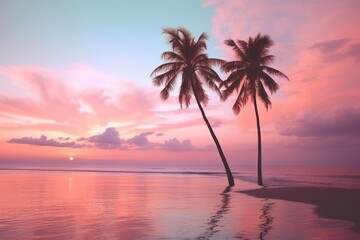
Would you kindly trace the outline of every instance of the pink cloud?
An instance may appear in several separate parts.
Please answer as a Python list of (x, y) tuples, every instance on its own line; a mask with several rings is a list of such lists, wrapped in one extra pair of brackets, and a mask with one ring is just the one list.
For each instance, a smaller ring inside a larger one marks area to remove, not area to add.
[[(260, 116), (263, 133), (265, 157), (276, 161), (287, 158), (300, 160), (304, 157), (303, 148), (312, 144), (314, 154), (308, 157), (312, 159), (316, 158), (321, 160), (330, 159), (337, 161), (334, 157), (340, 155), (330, 151), (323, 151), (325, 143), (341, 146), (339, 152), (346, 151), (350, 162), (355, 160), (351, 157), (359, 154), (350, 135), (358, 132), (356, 109), (359, 109), (360, 83), (357, 79), (360, 74), (359, 58), (360, 54), (360, 32), (355, 29), (356, 23), (360, 22), (358, 11), (360, 7), (360, 2), (354, 0), (338, 1), (332, 0), (324, 2), (320, 1), (258, 1), (244, 0), (240, 1), (222, 0), (208, 0), (207, 5), (215, 8), (215, 12), (212, 21), (212, 31), (218, 43), (217, 47), (222, 52), (221, 57), (231, 60), (234, 56), (230, 49), (223, 44), (224, 40), (229, 38), (246, 40), (250, 36), (254, 36), (258, 33), (269, 34), (276, 43), (269, 53), (277, 56), (272, 66), (280, 70), (290, 77), (290, 83), (277, 78), (281, 90), (271, 96), (272, 102), (272, 108), (268, 111), (260, 106)], [(250, 102), (236, 119), (238, 137), (232, 142), (241, 144), (255, 142), (252, 134), (256, 134), (256, 127), (253, 107)], [(283, 152), (282, 156), (275, 155), (274, 151)], [(279, 146), (287, 146), (292, 149), (279, 149)], [(233, 96), (228, 101), (231, 106), (234, 100)], [(274, 149), (270, 152), (266, 152), (267, 148)], [(235, 150), (235, 143), (231, 148)], [(315, 154), (317, 148), (319, 153)]]
[[(72, 69), (73, 78), (68, 71), (65, 75), (47, 70), (31, 67), (0, 67), (0, 73), (6, 77), (6, 80), (16, 85), (18, 89), (22, 89), (26, 92), (31, 93), (26, 96), (18, 95), (11, 92), (0, 94), (0, 112), (7, 115), (6, 120), (8, 124), (1, 124), (0, 128), (5, 126), (15, 130), (18, 128), (20, 130), (29, 127), (35, 129), (45, 127), (43, 130), (50, 131), (61, 131), (65, 133), (74, 135), (85, 134), (92, 129), (95, 125), (104, 126), (112, 122), (125, 122), (136, 121), (145, 123), (158, 118), (151, 111), (155, 103), (152, 90), (124, 81), (115, 82), (114, 78), (109, 77), (109, 81), (97, 86), (94, 84), (92, 88), (88, 88), (82, 77), (86, 76)], [(41, 119), (48, 122), (47, 124), (20, 123), (14, 124), (18, 119), (28, 118)], [(98, 74), (100, 79), (105, 81), (106, 76), (92, 70), (91, 74)], [(83, 89), (77, 87), (77, 84), (72, 84), (78, 80), (85, 86)]]

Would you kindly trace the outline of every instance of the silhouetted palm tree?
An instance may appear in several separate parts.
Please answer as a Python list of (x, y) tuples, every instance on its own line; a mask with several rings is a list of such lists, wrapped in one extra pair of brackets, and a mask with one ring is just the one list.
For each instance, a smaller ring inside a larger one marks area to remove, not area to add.
[(194, 96), (203, 118), (217, 147), (228, 177), (229, 186), (234, 186), (234, 180), (226, 159), (219, 142), (206, 116), (201, 104), (206, 105), (209, 99), (203, 87), (204, 84), (221, 96), (221, 92), (216, 83), (221, 83), (222, 81), (216, 72), (211, 68), (214, 66), (220, 66), (226, 62), (219, 59), (209, 58), (206, 53), (207, 44), (206, 46), (207, 35), (203, 32), (196, 42), (190, 32), (183, 28), (167, 28), (162, 31), (168, 35), (168, 42), (172, 48), (172, 51), (167, 51), (162, 54), (162, 59), (166, 62), (155, 69), (151, 74), (153, 78), (153, 85), (158, 86), (165, 85), (164, 89), (160, 92), (160, 96), (164, 101), (169, 97), (169, 93), (173, 90), (177, 79), (181, 77), (181, 83), (179, 95), (179, 102), (182, 109), (184, 104), (187, 108), (193, 95)]
[(250, 37), (247, 42), (242, 40), (235, 41), (231, 39), (226, 40), (225, 44), (231, 47), (235, 53), (237, 60), (228, 62), (221, 67), (224, 72), (229, 74), (228, 78), (222, 83), (226, 88), (223, 92), (223, 97), (225, 101), (230, 94), (237, 90), (238, 96), (233, 106), (233, 110), (235, 114), (239, 114), (240, 110), (247, 102), (249, 98), (253, 101), (256, 115), (258, 138), (258, 184), (263, 186), (262, 173), (261, 135), (260, 124), (256, 95), (262, 101), (267, 109), (272, 106), (270, 99), (265, 89), (266, 86), (272, 94), (279, 89), (279, 86), (270, 75), (283, 77), (289, 80), (287, 76), (278, 70), (270, 67), (268, 65), (273, 62), (275, 57), (272, 55), (268, 55), (269, 49), (273, 44), (273, 42), (269, 36), (259, 34), (254, 38)]

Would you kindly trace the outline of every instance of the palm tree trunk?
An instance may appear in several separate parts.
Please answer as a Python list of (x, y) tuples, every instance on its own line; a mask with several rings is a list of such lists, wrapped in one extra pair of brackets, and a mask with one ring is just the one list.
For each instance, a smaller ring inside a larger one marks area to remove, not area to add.
[(258, 172), (258, 185), (263, 186), (262, 171), (262, 154), (261, 137), (261, 133), (259, 116), (258, 111), (256, 99), (256, 95), (254, 95), (253, 98), (255, 111), (257, 124), (258, 142), (258, 166), (257, 164)]
[[(235, 185), (232, 173), (226, 159), (221, 147), (221, 146), (211, 126), (207, 118), (199, 100), (196, 92), (194, 90), (194, 95), (198, 106), (201, 112), (203, 118), (215, 143), (222, 161), (225, 168), (229, 184), (230, 187)], [(193, 89), (194, 89), (193, 83), (192, 85)]]

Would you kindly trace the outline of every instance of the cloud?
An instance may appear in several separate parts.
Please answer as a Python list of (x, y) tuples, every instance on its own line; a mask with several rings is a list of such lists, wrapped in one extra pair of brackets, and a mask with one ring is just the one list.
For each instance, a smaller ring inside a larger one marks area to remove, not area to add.
[(171, 138), (173, 139), (166, 140), (163, 145), (162, 147), (164, 150), (173, 151), (192, 151), (196, 150), (196, 147), (193, 145), (189, 139), (181, 141), (180, 141), (176, 138)]
[(69, 141), (70, 137), (57, 137), (58, 140), (50, 139), (43, 135), (39, 138), (27, 137), (17, 138), (13, 138), (7, 141), (8, 143), (25, 144), (43, 146), (77, 148), (81, 148), (85, 147), (89, 148), (108, 149), (116, 149), (125, 151), (138, 150), (136, 151), (153, 150), (178, 151), (212, 151), (217, 149), (212, 145), (207, 145), (203, 147), (197, 147), (193, 145), (189, 139), (181, 141), (176, 138), (165, 140), (164, 143), (158, 143), (149, 141), (148, 136), (155, 135), (157, 133), (149, 131), (141, 133), (126, 140), (119, 137), (119, 132), (115, 128), (109, 127), (102, 133), (88, 137), (83, 137), (79, 138), (75, 141)]
[(314, 49), (319, 50), (319, 51), (322, 55), (321, 59), (324, 61), (331, 62), (343, 60), (349, 58), (353, 58), (357, 61), (359, 61), (360, 59), (360, 43), (355, 42), (355, 44), (352, 39), (348, 38), (341, 38), (343, 39), (339, 39), (317, 43), (310, 47), (310, 49)]
[(8, 141), (10, 143), (25, 144), (41, 146), (61, 147), (72, 148), (81, 148), (87, 146), (84, 144), (79, 144), (73, 141), (71, 142), (63, 142), (57, 141), (53, 139), (48, 139), (45, 135), (41, 135), (39, 138), (27, 137), (17, 138), (13, 138)]
[(70, 137), (58, 137), (58, 140), (62, 140), (69, 141), (70, 139)]
[(217, 128), (221, 127), (222, 123), (223, 124), (222, 120), (218, 120), (218, 119), (214, 121), (213, 120), (212, 126), (213, 128)]
[[(105, 74), (94, 69), (75, 66), (71, 70), (53, 71), (36, 67), (28, 67), (20, 66), (14, 67), (0, 66), (0, 75), (5, 77), (6, 85), (13, 87), (9, 91), (0, 88), (0, 113), (12, 116), (7, 118), (7, 126), (12, 125), (11, 130), (21, 130), (28, 127), (36, 130), (49, 131), (58, 131), (73, 135), (83, 135), (92, 130), (95, 125), (106, 125), (112, 122), (118, 123), (127, 122), (136, 122), (140, 124), (157, 121), (159, 119), (152, 110), (159, 98), (155, 98), (155, 89), (137, 85)], [(14, 125), (13, 122), (25, 119), (40, 119), (48, 123), (38, 127), (31, 123), (23, 121), (19, 124)], [(2, 121), (0, 128), (4, 125)], [(100, 78), (101, 84), (98, 83)]]
[(135, 145), (136, 146), (144, 149), (147, 148), (152, 148), (153, 144), (154, 143), (150, 143), (147, 137), (148, 136), (154, 134), (154, 132), (146, 132), (135, 136), (127, 140), (127, 143), (131, 145)]
[(321, 53), (326, 54), (330, 54), (337, 51), (346, 45), (350, 40), (349, 38), (340, 38), (342, 39), (338, 39), (316, 43), (312, 46), (309, 48), (314, 49), (318, 49)]
[(300, 137), (332, 137), (337, 136), (360, 137), (360, 108), (344, 108), (336, 111), (332, 113), (327, 112), (327, 113), (320, 112), (316, 114), (312, 113), (307, 113), (299, 117), (294, 118), (286, 120), (277, 125), (278, 130), (281, 135), (289, 136), (292, 135)]
[(350, 45), (347, 50), (344, 54), (345, 57), (351, 57), (355, 58), (356, 61), (360, 61), (360, 43), (357, 43)]
[(100, 148), (118, 148), (122, 146), (120, 145), (123, 141), (120, 139), (118, 131), (114, 128), (109, 127), (111, 128), (106, 128), (104, 132), (98, 135), (95, 135), (88, 138), (87, 140), (89, 143), (93, 143), (95, 147)]
[(160, 137), (166, 135), (164, 133), (160, 132), (156, 133), (155, 135)]

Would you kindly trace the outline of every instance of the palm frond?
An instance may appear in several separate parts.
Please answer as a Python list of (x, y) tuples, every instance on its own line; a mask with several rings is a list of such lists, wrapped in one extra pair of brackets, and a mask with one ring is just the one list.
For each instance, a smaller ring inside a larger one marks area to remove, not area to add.
[(208, 59), (209, 59), (206, 53), (203, 53), (199, 54), (195, 55), (195, 56), (192, 61), (195, 65), (208, 65)]
[(274, 42), (273, 41), (268, 35), (263, 35), (259, 34), (254, 38), (253, 45), (252, 50), (253, 50), (255, 55), (259, 58), (268, 54), (269, 50), (270, 47), (273, 46)]
[(225, 72), (226, 73), (239, 70), (240, 68), (244, 68), (245, 66), (245, 62), (244, 62), (240, 60), (241, 61), (233, 61), (227, 62), (221, 66), (221, 70)]
[(169, 96), (171, 91), (173, 90), (175, 85), (176, 75), (173, 75), (172, 78), (168, 79), (164, 88), (160, 93), (160, 97), (163, 101), (167, 100)]
[(271, 102), (269, 97), (262, 83), (260, 82), (258, 85), (258, 90), (257, 92), (260, 99), (264, 104), (267, 110), (270, 106), (271, 108)]
[(279, 88), (280, 87), (276, 82), (274, 79), (264, 72), (261, 72), (260, 77), (261, 80), (262, 78), (264, 85), (265, 83), (265, 85), (270, 91), (272, 93), (276, 92)]
[(236, 42), (238, 46), (241, 50), (244, 55), (242, 58), (238, 58), (241, 60), (246, 61), (248, 60), (248, 51), (249, 45), (246, 41), (242, 40), (237, 40)]
[(233, 105), (232, 109), (235, 114), (238, 115), (240, 113), (242, 106), (242, 104), (241, 95), (239, 94), (236, 100)]
[(183, 32), (179, 31), (179, 28), (176, 29), (172, 28), (165, 28), (162, 32), (168, 35), (167, 43), (168, 42), (172, 48), (172, 50), (181, 56), (186, 43), (184, 41), (184, 36), (182, 36)]
[(207, 105), (209, 99), (208, 96), (205, 91), (200, 80), (195, 74), (192, 79), (195, 89), (193, 89), (193, 93), (194, 95), (196, 94), (197, 96), (199, 101), (205, 106)]
[(266, 66), (270, 64), (275, 60), (275, 56), (273, 55), (266, 55), (261, 57), (260, 56), (259, 63), (260, 64), (264, 66)]
[(226, 62), (225, 60), (216, 58), (208, 58), (208, 64), (211, 66), (216, 66), (221, 68)]
[(234, 51), (237, 57), (242, 60), (245, 60), (246, 55), (244, 54), (243, 49), (236, 44), (234, 40), (230, 39), (226, 39), (228, 40), (225, 40), (225, 44), (231, 47)]
[(167, 85), (167, 82), (171, 79), (178, 76), (181, 68), (180, 66), (179, 68), (175, 68), (171, 69), (168, 71), (153, 78), (153, 85), (156, 86), (161, 86), (165, 82)]
[(262, 35), (260, 32), (256, 37), (255, 39), (256, 43), (257, 44), (259, 48), (265, 48), (267, 49), (273, 46), (274, 45), (274, 41), (269, 37), (271, 36), (264, 34), (266, 35)]
[(241, 102), (242, 106), (245, 106), (248, 100), (251, 95), (251, 93), (249, 91), (248, 85), (248, 81), (244, 81), (244, 82), (241, 87), (239, 94), (240, 97), (241, 95)]
[(207, 49), (207, 45), (206, 42), (208, 38), (208, 35), (206, 33), (202, 33), (199, 37), (195, 45), (195, 48), (203, 49)]
[(180, 39), (182, 39), (184, 43), (189, 43), (193, 41), (194, 40), (192, 35), (186, 28), (180, 27), (178, 28), (177, 29), (178, 35)]
[(191, 74), (187, 73), (188, 72), (183, 72), (182, 76), (182, 80), (180, 88), (179, 97), (179, 102), (182, 109), (183, 105), (184, 103), (187, 109), (188, 105), (189, 107), (192, 91), (193, 91), (191, 85)]
[(225, 100), (236, 90), (234, 89), (238, 89), (241, 84), (241, 80), (240, 78), (236, 78), (226, 89), (222, 91), (223, 100)]
[(165, 63), (159, 66), (153, 70), (153, 71), (150, 75), (150, 77), (152, 77), (156, 75), (160, 72), (167, 71), (173, 68), (178, 68), (179, 64), (182, 64), (177, 62), (172, 62), (170, 63)]
[(218, 83), (222, 83), (223, 81), (220, 77), (217, 72), (210, 67), (208, 66), (202, 66), (196, 69), (196, 70), (200, 72), (201, 75), (205, 77), (204, 73), (205, 74), (206, 74), (207, 79), (204, 81), (210, 81)]
[(240, 70), (232, 72), (224, 82), (227, 84), (229, 84), (239, 79), (239, 85), (245, 78), (246, 80), (246, 69), (240, 69)]
[(279, 77), (283, 77), (287, 79), (289, 81), (291, 80), (283, 73), (278, 70), (267, 66), (263, 66), (262, 69), (266, 71), (264, 72), (270, 73), (268, 74), (274, 75)]
[(161, 58), (165, 61), (173, 61), (182, 62), (184, 61), (183, 57), (178, 54), (178, 53), (171, 51), (167, 51), (163, 53), (162, 52)]
[(217, 93), (221, 98), (222, 96), (222, 94), (217, 84), (214, 83), (217, 82), (222, 82), (222, 81), (216, 72), (210, 68), (208, 69), (204, 69), (197, 71), (199, 74), (204, 83), (212, 90)]
[(168, 40), (172, 40), (170, 39), (174, 38), (178, 37), (178, 33), (176, 28), (164, 28), (162, 32), (163, 34), (167, 34), (168, 36)]
[(259, 81), (255, 80), (254, 80), (247, 78), (247, 91), (249, 95), (256, 95), (257, 89), (257, 82)]

